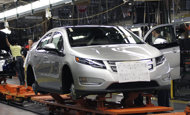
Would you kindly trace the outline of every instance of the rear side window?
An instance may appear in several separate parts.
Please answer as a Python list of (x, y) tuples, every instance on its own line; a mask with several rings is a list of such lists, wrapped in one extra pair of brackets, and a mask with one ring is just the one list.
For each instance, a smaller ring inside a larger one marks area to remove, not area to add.
[(59, 51), (63, 49), (63, 38), (61, 33), (59, 32), (55, 32), (53, 36), (52, 42)]
[(42, 39), (38, 45), (38, 48), (36, 49), (40, 49), (44, 48), (44, 46), (50, 42), (51, 37), (52, 33), (47, 34), (43, 39)]

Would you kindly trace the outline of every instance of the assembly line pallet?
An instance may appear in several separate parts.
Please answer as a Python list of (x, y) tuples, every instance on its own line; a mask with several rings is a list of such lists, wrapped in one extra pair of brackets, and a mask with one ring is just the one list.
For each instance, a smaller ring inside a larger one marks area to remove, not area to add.
[[(9, 102), (11, 101), (21, 103), (25, 101), (26, 100), (31, 100), (29, 99), (33, 96), (35, 96), (35, 94), (31, 86), (30, 88), (29, 86), (27, 87), (23, 85), (9, 84), (6, 83), (6, 78), (1, 78), (0, 81), (0, 98), (5, 100)], [(2, 83), (3, 82), (5, 83)]]
[[(190, 115), (190, 105), (186, 106), (185, 112), (173, 113), (169, 113), (153, 114), (153, 113), (158, 112), (169, 112), (173, 111), (173, 108), (171, 107), (155, 106), (151, 103), (151, 99), (152, 95), (150, 94), (143, 94), (143, 95), (146, 99), (146, 104), (142, 106), (132, 106), (130, 105), (134, 98), (136, 94), (135, 92), (130, 94), (129, 98), (123, 100), (124, 103), (119, 103), (108, 101), (106, 100), (112, 98), (112, 94), (111, 92), (108, 96), (106, 95), (97, 95), (95, 99), (90, 99), (86, 97), (85, 97), (78, 99), (73, 100), (70, 95), (66, 94), (62, 95), (52, 93), (47, 95), (39, 95), (41, 94), (35, 95), (35, 94), (31, 87), (27, 86), (27, 87), (22, 85), (8, 84), (6, 83), (6, 79), (4, 78), (5, 79), (0, 79), (0, 101), (4, 100), (8, 102), (24, 103), (26, 101), (29, 103), (42, 105), (47, 107), (49, 112), (53, 114), (54, 113), (60, 111), (64, 113), (75, 112), (75, 115), (86, 115), (90, 114), (94, 115), (99, 114), (113, 115), (130, 114), (137, 114), (152, 113), (152, 114), (153, 115)], [(4, 83), (1, 82), (4, 81)], [(130, 106), (127, 105), (129, 104)]]
[(147, 100), (146, 105), (139, 107), (124, 107), (120, 104), (106, 101), (106, 97), (104, 96), (96, 96), (98, 97), (94, 100), (85, 98), (82, 99), (72, 100), (70, 96), (68, 95), (63, 95), (53, 94), (49, 94), (51, 95), (39, 96), (35, 96), (31, 98), (34, 101), (44, 104), (48, 107), (50, 112), (53, 113), (57, 110), (63, 109), (63, 112), (75, 111), (77, 115), (84, 115), (89, 114), (89, 113), (93, 115), (100, 114), (112, 115), (131, 114), (150, 113), (154, 112), (158, 112), (173, 111), (173, 108), (171, 107), (154, 106), (150, 101), (151, 95), (143, 95), (147, 97), (146, 102)]

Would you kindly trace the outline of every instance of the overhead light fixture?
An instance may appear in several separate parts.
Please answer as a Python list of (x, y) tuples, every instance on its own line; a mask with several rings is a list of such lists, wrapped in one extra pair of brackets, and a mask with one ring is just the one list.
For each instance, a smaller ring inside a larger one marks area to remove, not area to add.
[(50, 0), (50, 4), (52, 4), (63, 1), (64, 0)]
[(8, 10), (3, 13), (5, 13), (5, 17), (12, 17), (16, 15), (17, 13), (17, 11), (15, 7), (14, 9)]
[(44, 9), (45, 7), (49, 7), (50, 4), (49, 1), (45, 0), (40, 0), (32, 3), (32, 8), (34, 11)]
[(4, 12), (1, 12), (0, 15), (0, 19), (3, 19), (4, 17)]
[(17, 8), (17, 13), (20, 15), (26, 13), (32, 12), (32, 9), (31, 4), (26, 4), (28, 5), (21, 6)]
[(37, 9), (41, 7), (40, 2), (41, 1), (36, 1), (32, 3), (32, 8), (33, 10)]
[[(37, 11), (48, 8), (51, 6), (56, 6), (62, 4), (66, 4), (71, 3), (74, 1), (72, 0), (40, 0), (33, 2), (26, 5), (20, 6), (16, 8), (11, 9), (0, 13), (0, 20), (7, 18), (5, 19), (7, 19), (11, 17), (15, 17), (16, 18), (18, 16), (22, 15), (26, 15), (33, 12), (33, 11)], [(19, 0), (14, 0), (17, 1)], [(78, 0), (73, 0), (76, 1)]]

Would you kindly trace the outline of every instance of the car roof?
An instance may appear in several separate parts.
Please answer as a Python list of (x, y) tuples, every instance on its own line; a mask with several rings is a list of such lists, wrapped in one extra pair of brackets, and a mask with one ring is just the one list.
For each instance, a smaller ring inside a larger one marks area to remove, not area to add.
[(105, 25), (77, 25), (75, 26), (64, 26), (65, 28), (76, 27), (115, 27), (117, 26)]
[(116, 27), (118, 26), (106, 25), (73, 25), (71, 26), (67, 26), (57, 27), (50, 30), (49, 31), (48, 33), (54, 30), (67, 29), (68, 28), (81, 27), (81, 28), (84, 27), (105, 27), (109, 28), (113, 27), (111, 28)]

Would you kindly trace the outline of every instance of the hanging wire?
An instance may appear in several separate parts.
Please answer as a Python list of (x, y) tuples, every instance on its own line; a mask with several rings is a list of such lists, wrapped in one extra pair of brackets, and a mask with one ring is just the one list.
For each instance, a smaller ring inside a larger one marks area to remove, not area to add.
[(114, 7), (102, 12), (95, 14), (94, 14), (90, 16), (79, 18), (65, 19), (63, 19), (51, 18), (55, 20), (68, 21), (80, 20), (92, 18), (106, 13), (111, 11), (119, 7), (120, 7), (125, 4), (125, 3), (126, 2), (122, 3)]
[[(60, 21), (67, 21), (82, 20), (92, 18), (106, 13), (111, 11), (119, 7), (123, 6), (126, 2), (124, 2), (114, 7), (102, 12), (95, 14), (93, 14), (93, 15), (80, 18), (65, 19), (60, 19), (58, 18), (59, 19), (51, 17), (52, 19)], [(29, 27), (21, 28), (9, 27), (9, 29), (17, 29), (18, 30), (29, 29), (39, 26), (47, 22), (49, 20), (47, 19), (42, 22), (33, 26)], [(21, 1), (23, 0), (19, 0)]]

